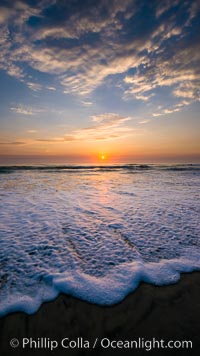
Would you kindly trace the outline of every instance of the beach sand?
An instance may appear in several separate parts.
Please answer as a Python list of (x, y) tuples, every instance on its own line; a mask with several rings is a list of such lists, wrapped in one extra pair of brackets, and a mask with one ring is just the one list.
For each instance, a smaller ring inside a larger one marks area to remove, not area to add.
[[(0, 319), (0, 352), (2, 356), (11, 355), (85, 355), (93, 354), (96, 355), (149, 355), (169, 355), (173, 354), (180, 355), (198, 355), (200, 351), (200, 272), (196, 272), (189, 274), (183, 274), (180, 281), (174, 285), (158, 287), (144, 283), (141, 284), (136, 291), (131, 294), (119, 304), (109, 307), (102, 307), (78, 300), (72, 297), (62, 294), (54, 301), (43, 304), (36, 314), (32, 315), (27, 315), (23, 313), (14, 313)], [(99, 339), (107, 338), (111, 340), (138, 340), (139, 337), (149, 340), (153, 338), (167, 340), (191, 340), (193, 344), (193, 349), (154, 349), (150, 351), (130, 349), (104, 349), (101, 347), (86, 349), (66, 349), (59, 347), (52, 351), (46, 348), (40, 349), (21, 348), (22, 338), (32, 338), (35, 340), (43, 338), (49, 338), (49, 340), (56, 340), (60, 343), (60, 339), (67, 338), (71, 340), (77, 340), (78, 337), (90, 341), (92, 346), (97, 336)], [(14, 338), (19, 339), (20, 343), (19, 347), (13, 349), (9, 344), (10, 340)]]

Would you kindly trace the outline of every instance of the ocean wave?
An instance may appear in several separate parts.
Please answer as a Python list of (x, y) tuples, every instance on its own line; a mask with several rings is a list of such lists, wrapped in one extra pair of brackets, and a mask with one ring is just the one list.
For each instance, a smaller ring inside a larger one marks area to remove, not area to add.
[(83, 171), (102, 172), (119, 171), (123, 171), (127, 172), (128, 171), (133, 172), (142, 171), (155, 170), (153, 171), (159, 170), (158, 171), (162, 170), (167, 171), (200, 171), (200, 164), (186, 164), (182, 165), (180, 164), (166, 165), (144, 164), (115, 164), (111, 165), (107, 164), (105, 165), (24, 165), (0, 166), (0, 173), (4, 174), (11, 173), (19, 171), (36, 171), (55, 172), (59, 172), (59, 171), (63, 172), (78, 171), (78, 172)]

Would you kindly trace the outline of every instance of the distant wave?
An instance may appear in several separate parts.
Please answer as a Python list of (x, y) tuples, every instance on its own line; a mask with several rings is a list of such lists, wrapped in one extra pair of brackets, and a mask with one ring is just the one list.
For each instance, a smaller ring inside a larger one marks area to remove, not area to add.
[(102, 172), (111, 171), (127, 171), (132, 172), (143, 171), (154, 170), (177, 171), (200, 171), (200, 164), (182, 164), (164, 165), (158, 164), (160, 165), (152, 164), (114, 164), (112, 165), (20, 165), (4, 166), (0, 166), (0, 173), (10, 173), (18, 171), (43, 171), (47, 172), (58, 171), (98, 171)]

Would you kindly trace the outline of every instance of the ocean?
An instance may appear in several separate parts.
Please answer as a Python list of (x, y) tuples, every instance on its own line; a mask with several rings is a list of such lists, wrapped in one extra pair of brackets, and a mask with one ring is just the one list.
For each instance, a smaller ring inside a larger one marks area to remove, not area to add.
[(119, 302), (136, 289), (140, 282), (162, 285), (177, 283), (182, 272), (189, 272), (200, 269), (200, 221), (199, 217), (200, 207), (199, 193), (200, 181), (200, 165), (159, 165), (115, 164), (113, 165), (76, 165), (0, 166), (0, 198), (1, 202), (0, 221), (0, 316), (16, 311), (23, 311), (29, 314), (36, 312), (42, 303), (54, 299), (61, 292), (98, 305), (112, 305)]

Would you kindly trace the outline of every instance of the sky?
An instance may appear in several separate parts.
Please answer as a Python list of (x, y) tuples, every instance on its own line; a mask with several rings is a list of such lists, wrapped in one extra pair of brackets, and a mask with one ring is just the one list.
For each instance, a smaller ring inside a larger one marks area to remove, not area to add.
[(67, 161), (82, 162), (104, 160), (108, 162), (200, 162), (200, 0), (42, 0), (38, 1), (26, 0), (0, 0), (0, 156), (5, 162), (12, 157), (17, 160), (21, 157), (40, 157), (41, 161), (48, 157), (56, 157)]

